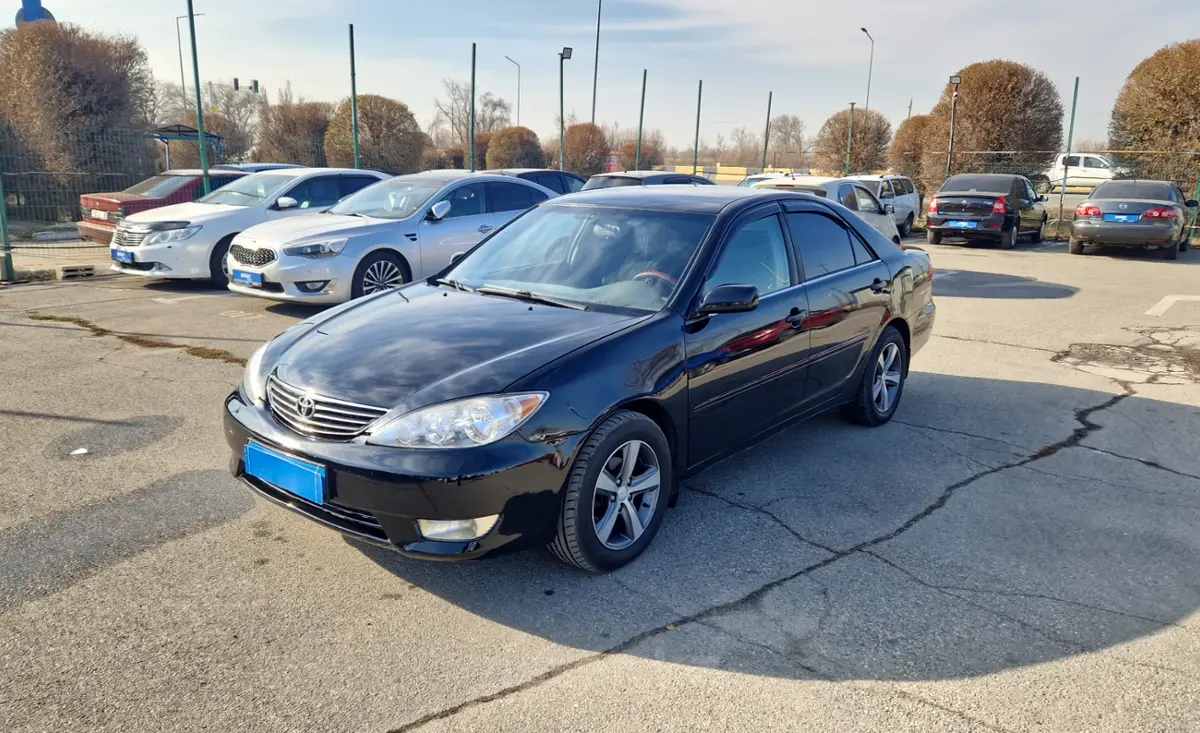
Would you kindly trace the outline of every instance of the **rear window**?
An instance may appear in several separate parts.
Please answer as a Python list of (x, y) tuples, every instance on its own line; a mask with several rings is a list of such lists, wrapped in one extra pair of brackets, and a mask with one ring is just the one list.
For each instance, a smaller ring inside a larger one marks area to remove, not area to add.
[(1105, 198), (1110, 199), (1135, 199), (1172, 200), (1173, 186), (1166, 183), (1123, 181), (1112, 181), (1103, 183), (1095, 189), (1090, 198), (1095, 199)]
[(154, 198), (162, 198), (170, 195), (195, 180), (192, 176), (169, 175), (162, 175), (149, 178), (124, 190), (124, 193), (136, 194)]
[(582, 190), (589, 190), (615, 187), (638, 186), (643, 185), (643, 180), (639, 178), (611, 176), (605, 176), (603, 177), (592, 177), (583, 185)]
[(996, 193), (1007, 192), (1011, 189), (1012, 183), (1011, 179), (986, 176), (968, 175), (952, 176), (942, 187), (940, 191), (959, 192), (973, 192)]

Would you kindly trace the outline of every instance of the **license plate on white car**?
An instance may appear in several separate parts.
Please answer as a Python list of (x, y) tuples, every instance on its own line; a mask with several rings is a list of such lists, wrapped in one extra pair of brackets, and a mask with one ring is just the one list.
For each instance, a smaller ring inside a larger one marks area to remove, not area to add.
[(263, 277), (261, 273), (256, 273), (237, 270), (232, 270), (232, 279), (234, 283), (248, 287), (257, 288), (261, 288), (263, 284)]
[(133, 253), (117, 249), (110, 250), (112, 260), (125, 264), (130, 264), (135, 262), (135, 258)]

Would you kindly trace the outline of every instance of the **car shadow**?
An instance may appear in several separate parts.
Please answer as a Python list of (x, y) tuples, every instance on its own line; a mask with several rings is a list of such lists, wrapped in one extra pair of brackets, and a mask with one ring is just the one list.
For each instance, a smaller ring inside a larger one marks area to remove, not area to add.
[(329, 306), (310, 304), (302, 304), (286, 302), (276, 302), (267, 306), (265, 310), (278, 315), (302, 319), (306, 319), (328, 308)]
[(1093, 441), (1148, 441), (1132, 417), (1155, 416), (1169, 445), (1138, 444), (1139, 458), (1150, 462), (1157, 450), (1195, 453), (1196, 441), (1184, 427), (1194, 421), (1194, 410), (1182, 405), (1056, 385), (914, 373), (895, 421), (872, 431), (827, 414), (784, 431), (690, 479), (651, 547), (632, 564), (605, 576), (571, 570), (539, 550), (450, 565), (408, 559), (386, 549), (346, 541), (399, 579), (485, 619), (561, 645), (599, 653), (624, 653), (672, 663), (774, 677), (905, 681), (953, 679), (1046, 663), (1112, 647), (1175, 627), (1200, 607), (1200, 535), (1200, 479), (1078, 446)]
[(1004, 274), (963, 270), (948, 270), (938, 269), (934, 279), (934, 296), (1003, 299), (1056, 299), (1069, 298), (1078, 292), (1078, 288), (1060, 284), (1044, 282), (1032, 277), (1017, 276)]
[(1175, 265), (1179, 264), (1200, 265), (1200, 253), (1196, 248), (1199, 244), (1193, 244), (1188, 250), (1179, 252), (1177, 260), (1167, 262), (1159, 250), (1149, 250), (1136, 248), (1101, 246), (1085, 248), (1085, 256), (1100, 256), (1118, 260), (1141, 261), (1162, 261), (1164, 265)]

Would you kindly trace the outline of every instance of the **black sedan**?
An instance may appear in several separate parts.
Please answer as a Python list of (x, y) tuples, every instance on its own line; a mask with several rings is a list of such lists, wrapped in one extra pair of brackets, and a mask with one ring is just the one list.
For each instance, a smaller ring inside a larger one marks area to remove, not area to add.
[(423, 558), (461, 559), (545, 543), (564, 561), (590, 571), (608, 571), (630, 562), (651, 542), (683, 478), (795, 421), (837, 406), (854, 422), (874, 427), (890, 420), (900, 402), (912, 354), (928, 340), (934, 320), (931, 261), (921, 249), (902, 250), (840, 204), (801, 194), (730, 188), (650, 187), (585, 192), (545, 202), (515, 219), (437, 276), (336, 307), (289, 329), (257, 351), (247, 364), (243, 384), (226, 399), (224, 425), (234, 473), (260, 495), (343, 533)]
[(1104, 182), (1094, 190), (1089, 198), (1077, 206), (1068, 246), (1070, 254), (1083, 254), (1086, 245), (1116, 246), (1160, 250), (1167, 260), (1176, 260), (1179, 252), (1189, 248), (1189, 225), (1198, 202), (1186, 198), (1179, 186), (1172, 182), (1140, 180), (1120, 180)]
[(715, 186), (714, 182), (700, 175), (658, 171), (627, 171), (604, 173), (591, 176), (581, 190), (593, 190), (601, 188), (668, 185)]
[(987, 241), (996, 242), (1006, 249), (1012, 249), (1022, 237), (1027, 237), (1033, 242), (1041, 242), (1044, 237), (1047, 215), (1043, 204), (1047, 197), (1036, 194), (1030, 181), (1023, 176), (1003, 174), (965, 174), (952, 176), (929, 201), (926, 222), (927, 242), (938, 245), (945, 236), (963, 237), (970, 241)]

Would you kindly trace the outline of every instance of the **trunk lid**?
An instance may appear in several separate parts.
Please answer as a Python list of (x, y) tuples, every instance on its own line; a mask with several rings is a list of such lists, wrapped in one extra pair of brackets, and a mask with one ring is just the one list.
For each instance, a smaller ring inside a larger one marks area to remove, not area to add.
[(952, 216), (965, 215), (975, 217), (985, 217), (992, 215), (992, 209), (997, 199), (1007, 195), (1003, 193), (963, 193), (941, 192), (936, 195), (937, 215), (946, 216)]

